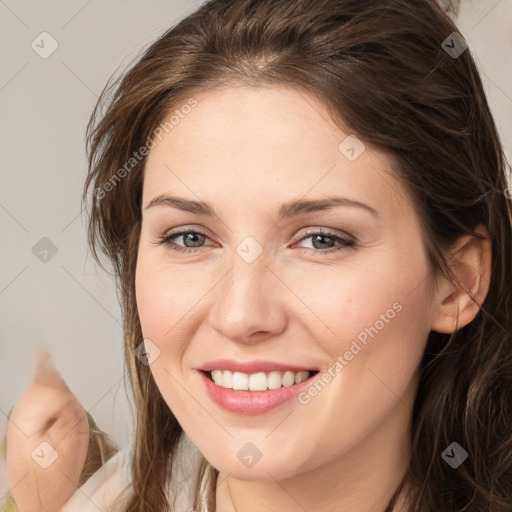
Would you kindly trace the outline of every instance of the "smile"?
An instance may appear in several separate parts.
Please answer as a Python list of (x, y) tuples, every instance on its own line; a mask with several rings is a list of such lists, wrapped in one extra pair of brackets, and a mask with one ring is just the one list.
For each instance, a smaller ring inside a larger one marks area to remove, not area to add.
[(297, 372), (287, 371), (280, 371), (260, 372), (249, 374), (241, 372), (232, 372), (228, 370), (215, 370), (211, 371), (199, 370), (197, 374), (202, 382), (207, 395), (214, 403), (228, 412), (245, 415), (254, 415), (263, 414), (292, 401), (307, 387), (318, 373), (318, 371), (301, 371)]
[(278, 371), (264, 372), (260, 372), (249, 374), (241, 372), (233, 372), (229, 370), (213, 370), (209, 372), (210, 379), (218, 386), (228, 389), (238, 390), (261, 391), (278, 389), (282, 387), (288, 387), (302, 382), (308, 379), (314, 373), (309, 371), (304, 371), (294, 372), (290, 371), (282, 372)]

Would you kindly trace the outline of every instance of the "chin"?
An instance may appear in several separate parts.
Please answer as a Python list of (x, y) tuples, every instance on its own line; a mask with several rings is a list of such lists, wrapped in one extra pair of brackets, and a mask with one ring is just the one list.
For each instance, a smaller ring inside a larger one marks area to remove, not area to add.
[(228, 459), (224, 456), (220, 458), (216, 456), (210, 457), (206, 457), (213, 466), (220, 472), (240, 480), (269, 481), (282, 480), (296, 476), (309, 470), (304, 466), (291, 454), (280, 453), (279, 457), (263, 456), (251, 466), (244, 464), (237, 456)]

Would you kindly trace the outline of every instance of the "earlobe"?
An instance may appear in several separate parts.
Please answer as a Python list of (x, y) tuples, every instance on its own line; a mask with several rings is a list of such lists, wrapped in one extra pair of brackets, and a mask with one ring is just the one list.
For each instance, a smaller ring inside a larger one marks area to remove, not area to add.
[(444, 276), (437, 292), (437, 309), (432, 323), (431, 330), (444, 333), (451, 333), (456, 325), (457, 330), (470, 323), (477, 315), (488, 293), (491, 277), (492, 248), (488, 232), (484, 226), (480, 225), (474, 230), (486, 238), (482, 239), (469, 235), (465, 235), (458, 240), (447, 256), (447, 260), (459, 283), (453, 282)]

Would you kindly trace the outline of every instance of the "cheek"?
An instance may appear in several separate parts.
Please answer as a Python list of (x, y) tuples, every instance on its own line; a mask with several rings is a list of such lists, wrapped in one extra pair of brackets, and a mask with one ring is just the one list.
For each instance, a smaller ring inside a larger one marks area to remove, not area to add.
[[(294, 315), (330, 359), (327, 371), (323, 373), (322, 379), (335, 406), (326, 410), (322, 399), (315, 398), (323, 386), (309, 390), (301, 397), (302, 403), (307, 404), (312, 415), (328, 425), (336, 425), (355, 439), (360, 433), (369, 429), (384, 417), (394, 406), (398, 397), (405, 393), (416, 373), (422, 357), (429, 330), (429, 316), (426, 301), (428, 296), (427, 263), (419, 250), (418, 257), (396, 263), (391, 256), (379, 258), (372, 266), (347, 265), (338, 272), (328, 269), (323, 273), (317, 273), (306, 280), (296, 292), (308, 307), (304, 315)], [(358, 420), (361, 431), (355, 430), (350, 421)]]
[(184, 283), (180, 283), (180, 272), (170, 272), (163, 266), (157, 265), (143, 254), (138, 260), (135, 283), (137, 307), (144, 339), (148, 339), (159, 348), (159, 356), (150, 364), (150, 370), (161, 395), (171, 410), (175, 411), (186, 410), (186, 398), (180, 385), (180, 369), (175, 366), (180, 364), (186, 349), (186, 343), (187, 335), (184, 331), (188, 323), (179, 321), (191, 307), (188, 303), (189, 293), (182, 293)]
[(189, 318), (193, 311), (194, 306), (201, 296), (201, 288), (199, 280), (190, 280), (184, 272), (177, 268), (172, 269), (155, 259), (150, 261), (149, 257), (142, 256), (138, 261), (135, 281), (137, 308), (144, 337), (161, 341), (181, 338), (177, 333), (182, 332), (187, 323), (179, 320), (185, 317)]
[(367, 264), (340, 264), (338, 270), (331, 267), (317, 268), (315, 272), (301, 271), (301, 276), (284, 275), (284, 282), (294, 282), (293, 292), (300, 300), (292, 299), (289, 307), (295, 310), (293, 314), (295, 320), (312, 333), (313, 338), (323, 345), (327, 352), (332, 355), (342, 353), (349, 349), (353, 340), (359, 340), (363, 346), (371, 340), (388, 338), (387, 349), (400, 346), (401, 341), (398, 336), (394, 337), (393, 333), (401, 333), (402, 342), (419, 332), (423, 333), (427, 330), (428, 310), (426, 303), (427, 294), (425, 277), (428, 273), (427, 263), (418, 250), (418, 257), (404, 261), (387, 253)]
[[(428, 282), (423, 280), (427, 269), (419, 262), (394, 268), (387, 264), (385, 273), (352, 270), (337, 275), (333, 271), (329, 277), (311, 280), (298, 292), (312, 311), (317, 312), (321, 322), (310, 312), (300, 320), (319, 346), (332, 358), (328, 368), (321, 376), (323, 384), (309, 387), (299, 398), (308, 416), (316, 418), (318, 424), (325, 425), (321, 434), (332, 441), (331, 451), (346, 449), (372, 431), (401, 400), (405, 413), (413, 407), (413, 397), (409, 393), (422, 357), (428, 332), (428, 312), (425, 304)], [(327, 450), (316, 455), (320, 458), (332, 456)], [(344, 433), (343, 439), (339, 439), (339, 431)]]

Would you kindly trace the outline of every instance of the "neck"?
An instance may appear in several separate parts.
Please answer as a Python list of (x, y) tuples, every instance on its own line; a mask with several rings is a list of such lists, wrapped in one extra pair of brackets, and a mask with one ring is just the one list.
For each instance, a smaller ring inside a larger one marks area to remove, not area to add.
[[(384, 512), (407, 471), (410, 454), (412, 407), (416, 390), (416, 383), (412, 382), (406, 393), (382, 423), (358, 444), (347, 451), (340, 456), (317, 468), (282, 480), (259, 481), (241, 480), (220, 472), (217, 479), (216, 512), (260, 512), (268, 510), (279, 510), (285, 512), (302, 512), (306, 510), (314, 510), (318, 512)], [(393, 512), (406, 512), (406, 503), (402, 494), (393, 508)]]

